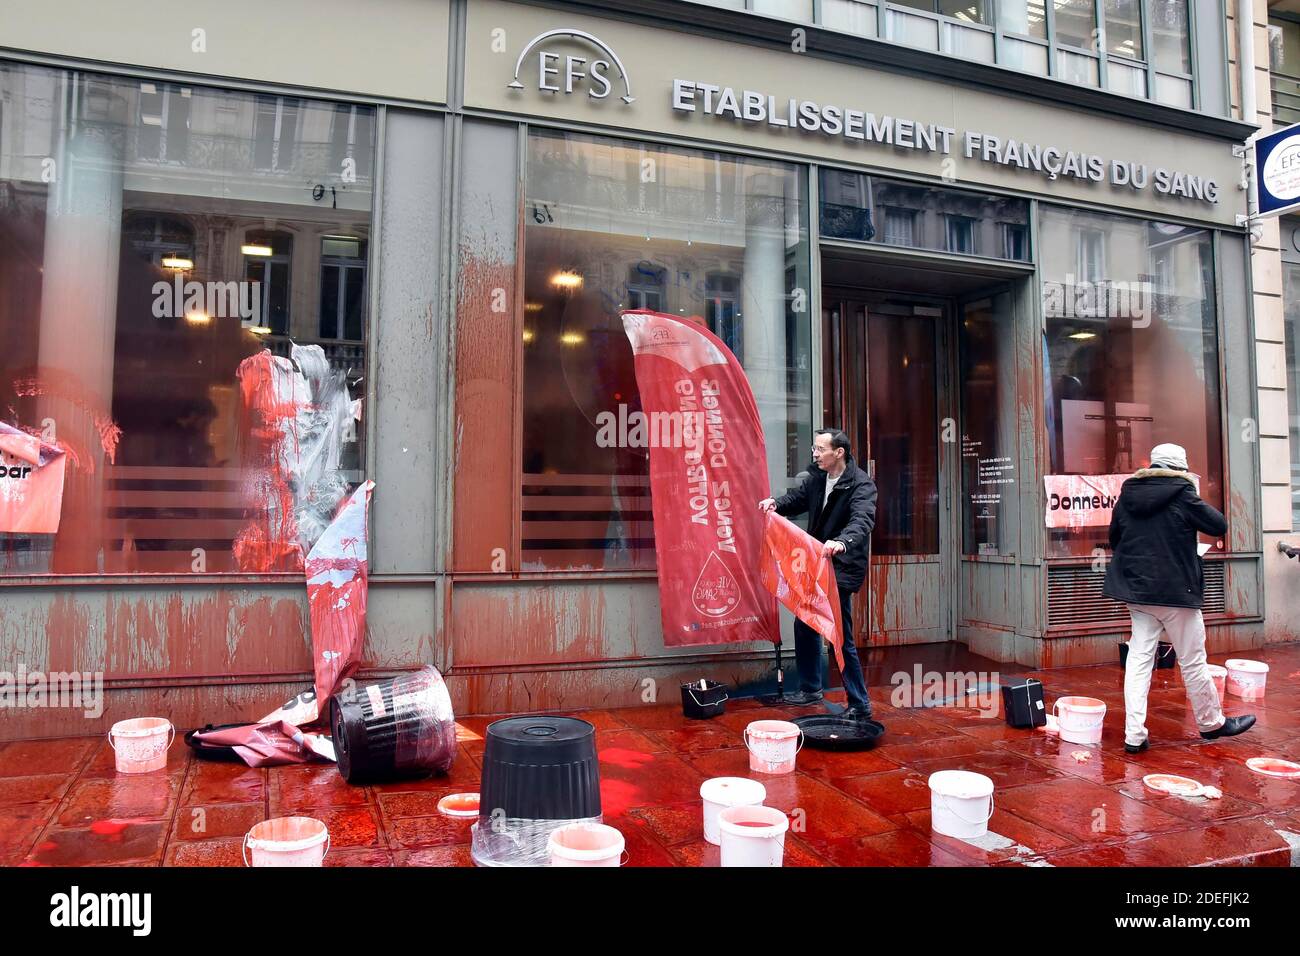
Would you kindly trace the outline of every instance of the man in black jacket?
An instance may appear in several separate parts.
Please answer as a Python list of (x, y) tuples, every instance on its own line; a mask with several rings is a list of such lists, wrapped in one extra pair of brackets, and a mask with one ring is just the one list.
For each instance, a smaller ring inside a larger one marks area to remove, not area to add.
[[(854, 463), (847, 434), (834, 428), (817, 431), (813, 448), (814, 465), (799, 486), (778, 499), (768, 498), (759, 503), (760, 509), (790, 517), (809, 513), (808, 533), (824, 544), (823, 551), (832, 555), (843, 625), (844, 684), (849, 704), (844, 716), (861, 721), (871, 718), (871, 707), (861, 665), (852, 636), (851, 596), (862, 587), (867, 571), (869, 538), (874, 525), (877, 491), (874, 480)], [(785, 696), (788, 703), (811, 704), (822, 700), (822, 636), (798, 619), (794, 625), (797, 668), (802, 686), (796, 694)]]
[(1151, 451), (1151, 467), (1140, 470), (1124, 483), (1112, 516), (1108, 539), (1114, 552), (1105, 576), (1104, 594), (1127, 604), (1133, 621), (1125, 674), (1125, 751), (1139, 753), (1148, 747), (1145, 723), (1149, 687), (1159, 637), (1163, 628), (1173, 645), (1186, 689), (1202, 738), (1211, 739), (1244, 733), (1256, 722), (1253, 715), (1225, 718), (1207, 665), (1204, 622), (1201, 610), (1203, 598), (1203, 568), (1197, 549), (1197, 531), (1217, 538), (1227, 531), (1225, 516), (1199, 498), (1189, 475), (1185, 449), (1175, 444), (1160, 444)]

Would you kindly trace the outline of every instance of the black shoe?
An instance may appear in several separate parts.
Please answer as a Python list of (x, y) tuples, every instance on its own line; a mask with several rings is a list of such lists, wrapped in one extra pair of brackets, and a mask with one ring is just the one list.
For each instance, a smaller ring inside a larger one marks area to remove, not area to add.
[(1226, 718), (1224, 725), (1215, 730), (1207, 732), (1201, 732), (1200, 736), (1206, 740), (1235, 736), (1247, 731), (1256, 723), (1255, 715), (1244, 715)]
[(850, 707), (843, 712), (840, 716), (845, 719), (860, 722), (870, 721), (872, 717), (870, 709), (855, 707)]
[(819, 703), (823, 701), (825, 695), (820, 691), (809, 692), (801, 691), (786, 694), (783, 699), (784, 704), (796, 706), (805, 706)]
[(1145, 740), (1139, 745), (1132, 745), (1125, 743), (1125, 752), (1129, 754), (1135, 754), (1143, 752), (1147, 750), (1149, 746), (1149, 740)]

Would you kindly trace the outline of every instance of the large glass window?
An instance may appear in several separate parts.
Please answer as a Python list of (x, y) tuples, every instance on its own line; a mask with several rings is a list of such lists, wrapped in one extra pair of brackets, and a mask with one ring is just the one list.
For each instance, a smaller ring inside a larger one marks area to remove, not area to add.
[(1300, 122), (1300, 21), (1271, 17), (1268, 25), (1270, 73), (1274, 127), (1278, 128)]
[(1019, 518), (1017, 488), (1018, 459), (1016, 403), (1017, 369), (1015, 354), (1015, 324), (1009, 291), (1002, 291), (961, 305), (959, 332), (961, 369), (962, 545), (964, 555), (1013, 555), (1016, 550)]
[(1055, 31), (1055, 39), (1058, 44), (1075, 47), (1079, 49), (1096, 51), (1097, 22), (1095, 0), (1053, 0)]
[(936, 321), (929, 309), (886, 299), (867, 303), (869, 446), (880, 494), (872, 545), (874, 553), (882, 555), (934, 554), (939, 552), (939, 529), (937, 404)]
[[(1212, 238), (1207, 230), (1043, 206), (1040, 229), (1046, 344), (1044, 384), (1051, 468), (1053, 475), (1121, 475), (1146, 465), (1153, 445), (1171, 441), (1187, 448), (1190, 468), (1199, 478), (1202, 498), (1221, 509), (1225, 499)], [(1105, 526), (1049, 531), (1049, 556), (1085, 555), (1107, 542)]]
[(606, 412), (623, 421), (640, 410), (631, 351), (619, 315), (623, 309), (651, 308), (705, 324), (733, 349), (749, 377), (765, 428), (772, 488), (783, 491), (808, 464), (811, 441), (809, 248), (804, 173), (794, 165), (584, 135), (531, 131), (526, 174), (523, 360), (522, 561), (524, 569), (654, 567), (647, 449), (629, 441), (605, 448), (596, 419)]
[(820, 230), (824, 237), (881, 242), (893, 245), (987, 257), (1028, 261), (1030, 253), (1028, 239), (1029, 203), (1025, 200), (896, 181), (824, 167), (820, 170)]
[(1045, 8), (1045, 0), (1003, 0), (997, 4), (998, 14), (998, 25), (1000, 29), (1009, 33), (1041, 39), (1047, 39), (1047, 28)]
[(1300, 531), (1300, 264), (1283, 263), (1284, 275), (1285, 341), (1291, 468), (1293, 530)]
[[(368, 238), (372, 205), (373, 109), (349, 106), (341, 133), (336, 105), (0, 63), (0, 377), (0, 421), (56, 444), (67, 453), (57, 534), (24, 534), (0, 528), (0, 574), (301, 571), (301, 549), (313, 543), (339, 501), (361, 477), (363, 451), (351, 404), (365, 371), (363, 350), (321, 333), (331, 237)], [(345, 305), (338, 334), (360, 342), (365, 332), (365, 303), (352, 282), (338, 278)]]

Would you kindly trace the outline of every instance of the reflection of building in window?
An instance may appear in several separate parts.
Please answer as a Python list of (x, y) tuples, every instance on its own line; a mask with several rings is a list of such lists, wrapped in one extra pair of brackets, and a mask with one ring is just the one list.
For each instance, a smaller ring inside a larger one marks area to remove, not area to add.
[(193, 270), (195, 252), (194, 231), (188, 224), (177, 218), (149, 213), (129, 215), (124, 224), (124, 233), (133, 251), (143, 259), (155, 265), (179, 271)]
[(739, 295), (739, 284), (737, 275), (715, 271), (706, 274), (706, 319), (709, 329), (717, 335), (739, 359), (742, 354), (742, 338), (741, 327), (738, 321)]
[(191, 93), (190, 88), (169, 84), (142, 82), (140, 88), (135, 156), (142, 160), (185, 162), (189, 154)]
[(668, 173), (664, 164), (660, 163), (657, 148), (653, 146), (640, 145), (634, 153), (629, 153), (629, 158), (633, 160), (628, 166), (627, 171), (629, 185), (628, 202), (631, 212), (646, 214), (659, 211)]
[(1028, 228), (1024, 225), (1012, 223), (1002, 223), (1003, 237), (1003, 257), (1012, 260), (1025, 261), (1029, 260), (1028, 239)]
[(370, 177), (372, 151), (374, 110), (364, 107), (347, 104), (337, 104), (332, 119), (331, 146), (331, 164), (333, 171), (343, 175), (346, 161), (351, 160), (354, 167), (351, 172), (358, 178)]
[(358, 238), (343, 236), (325, 236), (321, 243), (321, 284), (319, 330), (320, 338), (362, 341), (365, 310), (366, 265), (366, 242)]
[(259, 95), (257, 101), (254, 135), (254, 168), (265, 170), (286, 170), (292, 168), (295, 158), (300, 102), (294, 98)]
[(244, 257), (246, 280), (259, 283), (262, 324), (274, 334), (283, 335), (290, 332), (290, 282), (293, 237), (283, 232), (249, 232), (241, 249)]
[(972, 254), (974, 250), (973, 225), (973, 220), (965, 216), (949, 215), (946, 217), (946, 246), (948, 251), (963, 254)]
[(884, 241), (889, 244), (904, 246), (914, 246), (913, 228), (914, 222), (914, 214), (910, 210), (894, 208), (887, 208), (884, 213)]
[(715, 154), (712, 163), (713, 210), (712, 215), (708, 217), (709, 221), (730, 223), (736, 221), (736, 198), (739, 192), (737, 179), (741, 172), (740, 167), (724, 158), (719, 154)]
[(1106, 233), (1100, 230), (1083, 227), (1078, 230), (1077, 276), (1079, 281), (1095, 282), (1103, 279), (1107, 275), (1105, 247)]
[(646, 309), (656, 311), (663, 311), (663, 294), (665, 282), (665, 268), (656, 267), (645, 260), (628, 268), (628, 278), (626, 284), (626, 300), (628, 309)]

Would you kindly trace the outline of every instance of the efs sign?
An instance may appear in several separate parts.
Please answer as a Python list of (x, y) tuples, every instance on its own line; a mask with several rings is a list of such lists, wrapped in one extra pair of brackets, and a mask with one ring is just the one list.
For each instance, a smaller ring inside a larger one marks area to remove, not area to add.
[(1255, 184), (1257, 195), (1259, 216), (1264, 217), (1286, 213), (1300, 206), (1300, 123), (1257, 138), (1255, 142)]
[[(622, 89), (621, 101), (628, 105), (634, 101), (627, 72), (617, 54), (599, 38), (585, 31), (563, 28), (545, 32), (535, 37), (526, 44), (516, 63), (513, 80), (507, 85), (509, 89), (522, 90), (526, 88), (520, 77), (531, 54), (536, 53), (536, 88), (541, 92), (571, 94), (584, 91), (590, 99), (603, 100)], [(547, 49), (545, 43), (564, 39), (570, 40), (589, 48), (594, 55), (582, 56)]]

